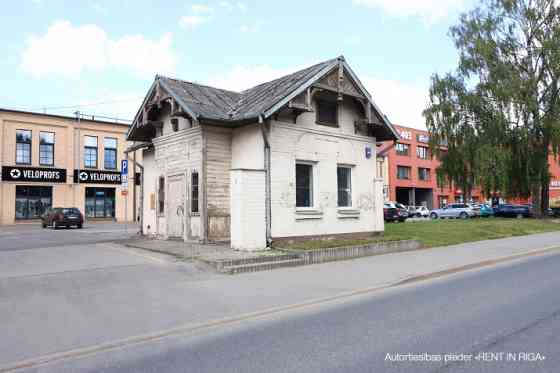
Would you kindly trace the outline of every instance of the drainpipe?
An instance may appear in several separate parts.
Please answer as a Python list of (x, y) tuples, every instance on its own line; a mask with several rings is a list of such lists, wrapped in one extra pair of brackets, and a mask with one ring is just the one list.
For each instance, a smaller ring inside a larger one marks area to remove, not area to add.
[(271, 233), (271, 179), (270, 174), (271, 164), (269, 134), (266, 125), (270, 123), (268, 120), (264, 122), (262, 115), (259, 115), (259, 123), (264, 143), (264, 158), (265, 180), (265, 210), (266, 232), (266, 237), (267, 247), (271, 247), (270, 246), (272, 242)]

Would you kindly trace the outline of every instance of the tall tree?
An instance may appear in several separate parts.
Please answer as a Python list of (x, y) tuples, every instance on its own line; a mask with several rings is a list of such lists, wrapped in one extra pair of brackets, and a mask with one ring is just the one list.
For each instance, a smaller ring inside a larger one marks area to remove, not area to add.
[(560, 148), (560, 42), (560, 8), (555, 0), (483, 0), (477, 8), (461, 16), (460, 21), (450, 32), (459, 53), (459, 64), (456, 72), (442, 78), (437, 75), (433, 77), (430, 92), (430, 104), (424, 113), (429, 130), (434, 133), (434, 141), (448, 141), (450, 148), (463, 154), (463, 160), (459, 157), (443, 156), (442, 161), (442, 173), (459, 169), (461, 163), (474, 183), (486, 189), (500, 190), (511, 196), (526, 196), (531, 193), (534, 200), (538, 201), (541, 213), (548, 207), (548, 191), (550, 179), (548, 160), (551, 150), (556, 156)]

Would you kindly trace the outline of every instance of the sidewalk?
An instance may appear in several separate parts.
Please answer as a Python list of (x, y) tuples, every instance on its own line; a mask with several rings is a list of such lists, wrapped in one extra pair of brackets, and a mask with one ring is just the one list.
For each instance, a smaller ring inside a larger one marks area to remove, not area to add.
[[(0, 307), (0, 316), (5, 322), (0, 325), (0, 344), (5, 346), (0, 352), (0, 367), (19, 360), (46, 354), (100, 344), (135, 336), (164, 332), (171, 329), (191, 327), (216, 320), (288, 306), (394, 284), (413, 277), (513, 255), (523, 254), (540, 249), (560, 246), (560, 231), (535, 235), (477, 242), (441, 248), (437, 248), (369, 257), (353, 260), (251, 273), (234, 276), (214, 274), (198, 270), (192, 262), (171, 262), (157, 265), (147, 259), (143, 265), (110, 270), (69, 273), (49, 276), (48, 280), (42, 277), (8, 280), (0, 280), (0, 287), (4, 294)], [(124, 250), (137, 250), (149, 255), (148, 251), (120, 247)], [(47, 326), (41, 320), (48, 320)]]

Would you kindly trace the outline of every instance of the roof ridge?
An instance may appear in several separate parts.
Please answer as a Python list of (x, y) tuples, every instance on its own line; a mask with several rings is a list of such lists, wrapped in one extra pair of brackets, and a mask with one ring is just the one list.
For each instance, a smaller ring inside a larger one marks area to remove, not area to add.
[(205, 87), (235, 94), (240, 95), (243, 93), (241, 92), (235, 91), (218, 87), (207, 85), (209, 84), (204, 84), (196, 82), (186, 80), (182, 79), (158, 74), (157, 77), (159, 78), (163, 78), (173, 80), (180, 82), (194, 85), (202, 87)]

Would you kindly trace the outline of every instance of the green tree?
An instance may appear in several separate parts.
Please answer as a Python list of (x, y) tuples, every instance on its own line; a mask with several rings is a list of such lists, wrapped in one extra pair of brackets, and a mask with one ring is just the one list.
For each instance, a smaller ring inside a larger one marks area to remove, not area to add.
[[(449, 152), (442, 157), (442, 172), (461, 185), (462, 178), (465, 186), (479, 185), (487, 192), (498, 190), (510, 196), (526, 196), (530, 194), (539, 205), (541, 213), (548, 207), (549, 170), (548, 159), (551, 151), (557, 156), (560, 146), (560, 89), (558, 80), (560, 76), (560, 9), (554, 0), (483, 0), (476, 9), (461, 16), (460, 21), (450, 32), (459, 54), (459, 63), (457, 71), (444, 77), (434, 75), (430, 91), (430, 104), (424, 113), (428, 127), (435, 141), (448, 142)], [(457, 174), (460, 169), (464, 171), (463, 175)]]

